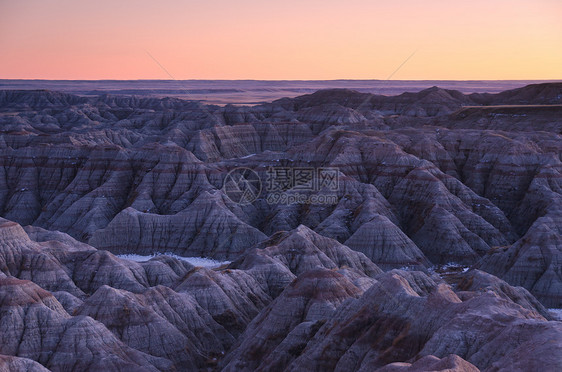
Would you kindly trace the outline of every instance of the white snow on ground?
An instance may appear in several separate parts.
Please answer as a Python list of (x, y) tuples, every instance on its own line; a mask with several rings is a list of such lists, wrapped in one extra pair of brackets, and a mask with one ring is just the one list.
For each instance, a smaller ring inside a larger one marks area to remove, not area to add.
[(560, 308), (550, 308), (552, 309), (547, 309), (549, 312), (553, 317), (554, 318), (559, 321), (562, 321), (562, 309)]
[(442, 265), (435, 265), (428, 268), (428, 271), (431, 272), (445, 273), (450, 272), (457, 272), (455, 273), (461, 272), (463, 273), (468, 271), (470, 268), (469, 266), (465, 266), (461, 264), (460, 264), (452, 262)]
[(195, 266), (211, 268), (219, 267), (219, 266), (230, 263), (230, 261), (220, 261), (207, 258), (199, 257), (184, 257), (169, 253), (158, 253), (151, 255), (146, 255), (128, 254), (116, 255), (120, 258), (138, 262), (144, 262), (149, 260), (157, 256), (163, 255), (172, 257), (180, 260), (185, 261)]

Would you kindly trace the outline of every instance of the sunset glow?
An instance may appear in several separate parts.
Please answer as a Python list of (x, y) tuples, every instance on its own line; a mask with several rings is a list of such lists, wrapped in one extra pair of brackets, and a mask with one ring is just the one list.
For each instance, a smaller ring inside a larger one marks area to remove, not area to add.
[(386, 79), (415, 51), (414, 56), (398, 70), (392, 79), (560, 79), (562, 75), (562, 4), (559, 0), (485, 0), (463, 1), (428, 0), (371, 1), (367, 0), (330, 1), (295, 1), (219, 0), (197, 1), (98, 1), (42, 0), (12, 1), (0, 0), (0, 78), (85, 79), (177, 79)]

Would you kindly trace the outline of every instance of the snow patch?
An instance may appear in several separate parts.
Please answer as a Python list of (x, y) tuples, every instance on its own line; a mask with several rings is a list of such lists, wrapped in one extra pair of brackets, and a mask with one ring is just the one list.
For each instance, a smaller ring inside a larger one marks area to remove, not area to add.
[(120, 258), (138, 262), (145, 262), (155, 257), (165, 255), (180, 260), (185, 261), (195, 266), (201, 267), (214, 268), (230, 263), (230, 261), (220, 261), (208, 258), (200, 257), (185, 257), (177, 255), (170, 253), (156, 253), (152, 255), (125, 254), (118, 255), (116, 256)]
[(456, 274), (460, 273), (464, 273), (468, 271), (471, 267), (467, 266), (453, 262), (452, 262), (442, 265), (435, 265), (427, 269), (431, 273), (436, 273), (441, 276), (456, 273)]

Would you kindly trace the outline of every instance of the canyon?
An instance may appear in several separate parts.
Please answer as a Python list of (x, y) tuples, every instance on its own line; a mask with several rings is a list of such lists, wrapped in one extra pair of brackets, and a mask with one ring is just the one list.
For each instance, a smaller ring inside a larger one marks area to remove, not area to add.
[[(0, 371), (133, 370), (316, 371), (554, 371), (562, 369), (562, 321), (552, 309), (562, 309), (562, 83), (541, 83), (496, 93), (468, 93), (436, 87), (390, 96), (345, 89), (324, 89), (313, 93), (250, 106), (216, 105), (178, 98), (103, 94), (86, 96), (47, 90), (0, 90)], [(219, 261), (215, 266), (197, 266), (177, 257), (204, 257)], [(297, 176), (312, 172), (310, 188), (296, 182)], [(250, 192), (251, 199), (237, 200), (232, 192)], [(273, 186), (274, 177), (284, 174), (288, 183)], [(252, 174), (257, 184), (249, 185), (250, 178), (229, 177)], [(127, 260), (127, 255), (148, 256), (146, 260)], [(331, 177), (320, 182), (321, 171)]]

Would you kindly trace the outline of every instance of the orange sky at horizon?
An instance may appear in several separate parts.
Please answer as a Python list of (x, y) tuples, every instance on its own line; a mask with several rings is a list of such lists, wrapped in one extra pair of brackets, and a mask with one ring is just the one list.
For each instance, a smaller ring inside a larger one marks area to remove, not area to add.
[(170, 79), (169, 75), (150, 57), (149, 52), (175, 79), (265, 79), (269, 80), (370, 79), (386, 79), (416, 50), (416, 54), (393, 75), (392, 79), (407, 80), (562, 79), (562, 2), (558, 0), (476, 0), (470, 1), (422, 0), (397, 0), (393, 2), (376, 0), (320, 1), (271, 0), (267, 1), (248, 0), (232, 1), (220, 0), (116, 1), (26, 0), (0, 0), (0, 79)]

